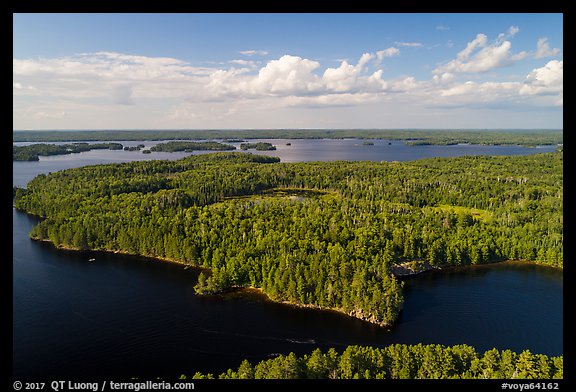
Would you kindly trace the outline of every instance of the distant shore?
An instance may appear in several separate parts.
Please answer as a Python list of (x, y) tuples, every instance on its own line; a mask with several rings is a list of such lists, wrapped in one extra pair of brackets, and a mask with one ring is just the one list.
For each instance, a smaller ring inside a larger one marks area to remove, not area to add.
[(530, 129), (490, 129), (486, 130), (472, 129), (439, 129), (417, 130), (393, 129), (310, 129), (242, 130), (216, 130), (107, 130), (51, 131), (13, 131), (13, 142), (119, 141), (195, 140), (238, 139), (344, 139), (350, 138), (364, 140), (376, 139), (395, 140), (403, 141), (407, 144), (447, 145), (458, 144), (536, 146), (541, 145), (558, 145), (563, 144), (563, 130), (559, 129), (538, 130)]

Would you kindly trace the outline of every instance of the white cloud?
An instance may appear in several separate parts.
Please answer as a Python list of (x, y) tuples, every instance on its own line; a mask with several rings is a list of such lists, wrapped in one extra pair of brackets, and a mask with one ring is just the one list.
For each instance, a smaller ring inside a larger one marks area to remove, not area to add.
[(544, 37), (537, 40), (537, 49), (534, 55), (534, 58), (539, 59), (539, 58), (555, 56), (556, 55), (560, 52), (560, 49), (558, 48), (551, 49), (548, 43), (548, 39)]
[(436, 83), (441, 83), (443, 84), (451, 82), (455, 79), (455, 75), (451, 73), (447, 72), (443, 73), (434, 75), (432, 80)]
[(298, 56), (284, 55), (280, 59), (271, 61), (259, 71), (257, 78), (253, 81), (253, 85), (260, 91), (276, 94), (284, 95), (289, 94), (304, 94), (314, 90), (317, 77), (311, 72), (320, 67), (320, 63), (312, 60), (304, 59)]
[[(363, 74), (371, 61), (377, 58), (377, 54), (369, 53), (364, 53), (359, 59), (356, 66), (343, 59), (338, 67), (329, 67), (319, 74), (321, 64), (316, 61), (290, 55), (285, 55), (278, 59), (269, 61), (265, 66), (260, 69), (257, 75), (240, 75), (237, 70), (218, 70), (210, 75), (210, 81), (206, 87), (206, 94), (214, 99), (220, 99), (257, 98), (263, 96), (300, 96), (317, 97), (330, 94), (345, 94), (371, 92), (380, 93), (385, 91), (388, 86), (381, 78), (383, 71), (379, 70), (367, 75)], [(389, 55), (395, 51), (388, 51)], [(324, 99), (325, 103), (331, 100)]]
[(330, 94), (311, 97), (302, 96), (304, 97), (292, 96), (286, 97), (285, 101), (288, 106), (293, 107), (307, 107), (312, 108), (319, 107), (346, 106), (353, 106), (363, 104), (370, 102), (374, 102), (378, 100), (378, 96), (370, 93), (345, 93), (343, 94)]
[(359, 60), (358, 65), (357, 63), (357, 68), (361, 71), (364, 66), (371, 60), (375, 57), (373, 54), (369, 53), (364, 53)]
[(509, 60), (513, 63), (524, 59), (530, 56), (530, 52), (522, 51), (518, 53), (510, 56)]
[[(436, 68), (428, 80), (418, 80), (410, 75), (392, 78), (379, 68), (380, 62), (399, 54), (401, 49), (394, 47), (364, 53), (356, 60), (342, 60), (331, 68), (318, 61), (293, 55), (286, 55), (261, 63), (248, 59), (236, 59), (208, 67), (195, 67), (176, 58), (138, 56), (111, 52), (85, 53), (69, 57), (13, 60), (13, 90), (15, 123), (24, 124), (45, 119), (56, 125), (55, 121), (77, 121), (89, 118), (92, 123), (104, 127), (113, 120), (129, 127), (130, 120), (147, 118), (150, 124), (187, 126), (186, 124), (228, 124), (235, 127), (234, 118), (249, 122), (257, 116), (265, 116), (273, 125), (277, 111), (293, 111), (317, 108), (344, 107), (348, 108), (369, 105), (374, 108), (393, 105), (399, 110), (403, 107), (459, 107), (463, 105), (497, 105), (501, 102), (521, 104), (563, 105), (563, 62), (555, 60), (531, 71), (522, 82), (482, 82), (483, 74), (470, 76), (475, 81), (461, 81), (463, 76), (471, 72), (485, 72), (532, 55), (526, 52), (512, 53), (509, 40), (489, 42), (485, 35), (479, 33), (453, 60)], [(551, 52), (545, 41), (539, 41), (542, 54)]]
[(512, 37), (519, 32), (519, 28), (515, 26), (511, 26), (506, 33), (500, 33), (495, 41), (488, 44), (488, 37), (484, 34), (480, 33), (476, 35), (475, 39), (467, 43), (466, 47), (457, 54), (456, 58), (436, 68), (433, 72), (434, 74), (453, 73), (480, 73), (487, 72), (500, 67), (508, 66), (529, 56), (531, 54), (525, 51), (514, 54), (511, 53), (512, 44), (508, 39)]
[(510, 26), (506, 33), (500, 33), (497, 38), (495, 42), (500, 43), (507, 39), (511, 38), (519, 32), (521, 30), (516, 26)]
[(440, 95), (444, 97), (455, 96), (464, 96), (467, 102), (484, 102), (488, 101), (493, 102), (502, 99), (506, 96), (514, 95), (517, 93), (519, 86), (519, 82), (487, 82), (479, 83), (472, 81), (468, 81), (462, 84), (459, 84), (442, 91)]
[(396, 46), (413, 47), (422, 47), (423, 45), (422, 43), (416, 42), (400, 42), (396, 41), (395, 44)]
[(229, 63), (242, 66), (245, 67), (254, 68), (258, 66), (259, 62), (250, 60), (236, 59), (232, 60), (230, 60)]
[(468, 43), (465, 49), (458, 53), (457, 58), (462, 61), (467, 60), (472, 52), (478, 47), (484, 47), (486, 44), (487, 40), (487, 36), (484, 34), (477, 34), (476, 38), (472, 41)]
[(345, 92), (351, 89), (355, 83), (359, 69), (349, 64), (344, 60), (338, 68), (327, 68), (323, 74), (322, 78), (328, 90), (336, 92)]
[(463, 83), (453, 83), (454, 79), (450, 78), (446, 83), (442, 83), (442, 76), (436, 74), (433, 79), (439, 86), (437, 90), (431, 89), (427, 97), (432, 104), (444, 106), (459, 106), (468, 105), (472, 106), (509, 104), (520, 105), (563, 106), (563, 61), (552, 60), (542, 67), (534, 69), (528, 74), (523, 82), (483, 82), (467, 81)]
[(508, 31), (508, 34), (510, 37), (513, 36), (519, 32), (521, 30), (516, 26), (511, 26)]
[(486, 72), (498, 67), (501, 67), (510, 63), (510, 53), (511, 43), (508, 41), (504, 41), (500, 46), (491, 46), (485, 47), (476, 53), (476, 55), (471, 59), (467, 61), (460, 57), (456, 60), (452, 60), (447, 64), (437, 69), (437, 71), (458, 73), (459, 72)]
[(382, 89), (383, 85), (380, 83), (381, 79), (382, 71), (377, 71), (367, 78), (361, 78), (360, 75), (367, 63), (375, 57), (372, 53), (364, 53), (359, 60), (356, 66), (350, 65), (344, 60), (338, 68), (327, 68), (322, 77), (322, 83), (326, 91), (344, 93), (357, 92), (361, 90)]
[(536, 95), (552, 95), (563, 94), (563, 61), (552, 60), (542, 67), (532, 70), (526, 77), (523, 87), (519, 91), (520, 94)]
[(540, 38), (537, 43), (537, 48), (535, 52), (522, 51), (517, 53), (512, 53), (511, 50), (512, 45), (509, 39), (515, 36), (521, 30), (516, 26), (512, 26), (504, 33), (500, 33), (493, 42), (489, 43), (486, 35), (481, 33), (477, 34), (473, 41), (468, 42), (465, 48), (458, 53), (455, 59), (449, 61), (444, 64), (437, 67), (433, 72), (436, 76), (446, 73), (482, 73), (490, 71), (496, 68), (508, 66), (530, 57), (537, 59), (544, 57), (554, 56), (560, 52), (559, 48), (551, 49), (546, 38)]
[(382, 50), (376, 52), (376, 56), (379, 61), (381, 61), (386, 57), (391, 57), (396, 56), (400, 54), (400, 50), (397, 48), (393, 47), (389, 47), (389, 48)]
[(132, 92), (133, 94), (132, 86), (128, 84), (121, 84), (123, 85), (118, 85), (114, 87), (111, 94), (113, 102), (118, 104), (125, 105), (131, 105), (134, 103), (132, 99)]
[(245, 50), (243, 51), (239, 51), (239, 53), (248, 56), (252, 56), (256, 55), (261, 56), (266, 56), (268, 53), (268, 51), (264, 50)]
[(188, 96), (190, 86), (205, 80), (214, 68), (194, 67), (183, 61), (174, 58), (137, 56), (110, 52), (98, 52), (58, 58), (22, 59), (13, 59), (13, 77), (20, 86), (35, 86), (27, 91), (20, 89), (22, 94), (42, 96), (63, 97), (71, 99), (86, 98), (107, 98), (117, 103), (126, 104), (133, 98), (166, 97)]
[(438, 25), (437, 27), (436, 25), (436, 30), (443, 31), (449, 31), (450, 29), (450, 28), (444, 25)]

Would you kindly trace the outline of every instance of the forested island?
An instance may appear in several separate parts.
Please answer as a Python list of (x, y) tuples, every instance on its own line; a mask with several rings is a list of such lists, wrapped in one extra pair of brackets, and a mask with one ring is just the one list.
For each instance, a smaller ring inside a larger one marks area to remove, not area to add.
[(445, 130), (361, 129), (295, 129), (253, 130), (112, 130), (90, 131), (13, 131), (13, 142), (95, 141), (125, 141), (148, 140), (202, 140), (227, 139), (227, 142), (240, 141), (247, 139), (339, 139), (348, 138), (401, 140), (406, 141), (409, 145), (424, 144), (432, 144), (445, 145), (463, 143), (493, 145), (518, 145), (523, 146), (554, 145), (563, 144), (563, 130), (493, 130)]
[(128, 146), (124, 147), (124, 150), (127, 151), (139, 151), (146, 146), (143, 144), (139, 144), (136, 146)]
[[(563, 379), (563, 356), (551, 357), (541, 354), (534, 354), (527, 350), (519, 354), (509, 350), (492, 349), (483, 353), (478, 353), (473, 347), (466, 345), (445, 346), (433, 344), (429, 345), (415, 345), (395, 344), (383, 348), (348, 346), (340, 355), (333, 347), (326, 352), (316, 349), (312, 353), (299, 357), (292, 353), (265, 360), (253, 365), (245, 359), (236, 370), (230, 369), (216, 377), (222, 379)], [(195, 379), (210, 379), (217, 378), (212, 374), (194, 373), (190, 378)], [(189, 378), (186, 374), (181, 378)]]
[(218, 153), (193, 156), (173, 161), (147, 161), (90, 166), (37, 176), (25, 189), (14, 189), (14, 204), (17, 209), (45, 218), (31, 231), (31, 238), (50, 242), (59, 247), (113, 251), (161, 258), (208, 269), (200, 277), (196, 287), (197, 293), (210, 294), (245, 287), (257, 288), (276, 301), (339, 311), (382, 326), (391, 326), (403, 306), (402, 282), (393, 274), (395, 270), (408, 268), (412, 271), (519, 259), (557, 267), (563, 265), (563, 154), (558, 152), (525, 156), (475, 156), (427, 159), (409, 162), (329, 162), (279, 163), (279, 158), (237, 153)]
[(271, 144), (272, 143), (266, 142), (258, 142), (256, 143), (241, 143), (240, 148), (243, 150), (247, 150), (254, 149), (258, 151), (263, 151), (276, 150), (276, 147)]
[(38, 161), (40, 156), (62, 155), (83, 152), (98, 149), (122, 150), (123, 145), (119, 143), (97, 143), (93, 144), (85, 143), (60, 144), (62, 145), (39, 143), (41, 144), (33, 144), (25, 146), (13, 146), (13, 161)]
[(150, 150), (151, 151), (175, 152), (180, 151), (188, 152), (199, 151), (220, 151), (235, 150), (237, 147), (230, 145), (212, 141), (202, 142), (170, 141), (172, 142), (160, 143), (151, 147)]

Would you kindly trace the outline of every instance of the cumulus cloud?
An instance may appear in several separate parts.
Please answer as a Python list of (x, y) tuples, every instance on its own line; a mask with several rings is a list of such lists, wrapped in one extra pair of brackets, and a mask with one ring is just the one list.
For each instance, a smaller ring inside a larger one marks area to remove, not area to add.
[(322, 77), (322, 84), (327, 91), (342, 93), (356, 92), (360, 90), (382, 90), (384, 86), (381, 82), (382, 71), (377, 71), (368, 77), (361, 78), (360, 75), (367, 63), (377, 56), (369, 53), (364, 53), (355, 66), (349, 64), (343, 60), (339, 68), (327, 68)]
[(559, 48), (550, 49), (547, 38), (540, 38), (537, 42), (537, 47), (535, 52), (529, 51), (523, 51), (516, 53), (511, 53), (512, 44), (510, 40), (521, 30), (516, 26), (512, 26), (504, 33), (500, 33), (493, 42), (488, 42), (488, 37), (484, 34), (480, 33), (471, 41), (467, 43), (466, 47), (457, 54), (456, 58), (449, 61), (437, 67), (432, 74), (439, 75), (446, 73), (483, 73), (488, 72), (496, 68), (508, 66), (530, 57), (537, 59), (545, 57), (555, 56), (560, 52)]
[(500, 43), (503, 41), (507, 39), (509, 39), (516, 35), (520, 30), (517, 26), (510, 26), (508, 30), (504, 33), (500, 33), (497, 38), (495, 42)]
[(22, 93), (57, 97), (82, 98), (111, 97), (114, 102), (125, 104), (129, 103), (133, 97), (175, 97), (189, 95), (189, 86), (200, 83), (212, 72), (214, 68), (194, 67), (183, 61), (173, 58), (137, 56), (111, 52), (97, 52), (57, 58), (13, 59), (13, 77), (20, 86), (34, 86), (35, 91), (18, 91)]
[(542, 67), (534, 69), (527, 75), (523, 86), (520, 90), (520, 94), (526, 94), (530, 95), (534, 94), (543, 95), (554, 95), (563, 93), (563, 61), (552, 60)]
[[(329, 94), (347, 94), (368, 92), (379, 93), (385, 92), (388, 86), (382, 78), (382, 69), (365, 75), (365, 71), (371, 61), (378, 58), (378, 54), (370, 53), (364, 53), (358, 60), (356, 64), (351, 64), (343, 59), (338, 67), (328, 67), (320, 74), (321, 64), (316, 61), (290, 55), (285, 55), (276, 60), (272, 60), (259, 70), (258, 75), (240, 75), (237, 69), (223, 70), (217, 70), (210, 75), (210, 80), (206, 87), (206, 93), (214, 99), (247, 98), (255, 98), (267, 95), (281, 97), (291, 96), (318, 97)], [(388, 50), (388, 55), (392, 55), (396, 51)], [(329, 99), (324, 98), (324, 102), (329, 102)]]
[(266, 66), (261, 69), (253, 83), (257, 90), (274, 94), (286, 95), (287, 94), (305, 94), (315, 90), (316, 77), (312, 72), (321, 66), (319, 62), (302, 58), (298, 56), (284, 55), (279, 59), (268, 62)]
[[(249, 118), (252, 114), (282, 109), (347, 107), (394, 102), (398, 107), (402, 103), (432, 107), (483, 104), (496, 105), (500, 102), (536, 102), (548, 105), (563, 105), (563, 61), (554, 60), (532, 70), (523, 81), (505, 82), (482, 82), (481, 76), (474, 75), (474, 81), (462, 81), (463, 77), (472, 72), (484, 72), (513, 62), (523, 56), (538, 56), (533, 52), (511, 53), (510, 41), (505, 38), (490, 42), (485, 34), (478, 34), (449, 62), (436, 68), (428, 80), (419, 80), (410, 75), (392, 78), (379, 66), (382, 61), (400, 54), (400, 45), (364, 54), (354, 60), (341, 60), (334, 66), (326, 66), (315, 60), (288, 54), (263, 62), (246, 59), (235, 59), (209, 67), (197, 67), (176, 58), (139, 56), (112, 52), (85, 53), (67, 57), (13, 60), (13, 82), (14, 112), (20, 118), (48, 119), (53, 122), (57, 119), (79, 118), (90, 113), (125, 113), (163, 106), (158, 117), (165, 121), (213, 121), (217, 119)], [(556, 53), (556, 49), (551, 49), (546, 40), (540, 40), (538, 46), (540, 55)], [(508, 29), (504, 37), (510, 37), (517, 33), (516, 29)], [(97, 116), (90, 114), (90, 118), (97, 122)]]
[(480, 73), (487, 72), (500, 67), (508, 66), (527, 57), (530, 53), (524, 52), (514, 54), (511, 52), (512, 43), (508, 40), (519, 32), (519, 28), (515, 26), (511, 26), (506, 33), (500, 33), (496, 39), (491, 43), (488, 42), (488, 37), (484, 34), (480, 33), (471, 41), (467, 43), (466, 47), (457, 54), (456, 58), (436, 68), (433, 72), (434, 74), (453, 73)]
[(551, 49), (548, 43), (548, 39), (544, 37), (545, 38), (542, 38), (538, 39), (536, 52), (534, 54), (534, 58), (539, 59), (539, 58), (555, 56), (556, 55), (560, 52), (560, 49), (558, 48)]
[(386, 57), (391, 57), (396, 56), (400, 54), (400, 50), (398, 48), (394, 47), (389, 47), (389, 48), (382, 50), (376, 52), (376, 56), (379, 62), (380, 62)]
[(469, 59), (466, 57), (460, 57), (439, 68), (437, 72), (446, 72), (459, 73), (464, 72), (468, 73), (473, 72), (486, 72), (498, 67), (501, 67), (510, 63), (510, 52), (511, 44), (508, 40), (499, 45), (485, 47), (476, 53), (473, 59)]
[(469, 58), (471, 53), (478, 47), (484, 47), (486, 44), (487, 40), (487, 36), (484, 34), (477, 34), (476, 38), (472, 41), (468, 43), (465, 49), (458, 53), (457, 58), (457, 59), (461, 61), (466, 60)]
[(506, 104), (523, 105), (537, 104), (541, 106), (563, 106), (563, 61), (552, 60), (542, 67), (534, 69), (528, 74), (523, 82), (481, 82), (469, 81), (457, 83), (450, 76), (446, 83), (442, 83), (442, 77), (447, 74), (435, 75), (433, 79), (438, 85), (438, 90), (430, 90), (431, 94), (427, 95), (430, 103), (434, 105), (445, 106), (460, 106), (467, 105), (471, 107), (486, 105), (492, 105)]
[(451, 82), (455, 79), (455, 75), (449, 72), (444, 72), (446, 73), (438, 74), (434, 75), (432, 79), (435, 83), (439, 83), (443, 84)]

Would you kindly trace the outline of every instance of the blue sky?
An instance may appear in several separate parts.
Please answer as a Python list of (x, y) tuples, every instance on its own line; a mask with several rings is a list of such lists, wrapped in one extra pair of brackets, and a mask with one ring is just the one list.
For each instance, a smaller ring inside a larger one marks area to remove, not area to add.
[(13, 28), (13, 129), (53, 129), (286, 128), (563, 128), (563, 19), (561, 14), (493, 14), (15, 14)]

